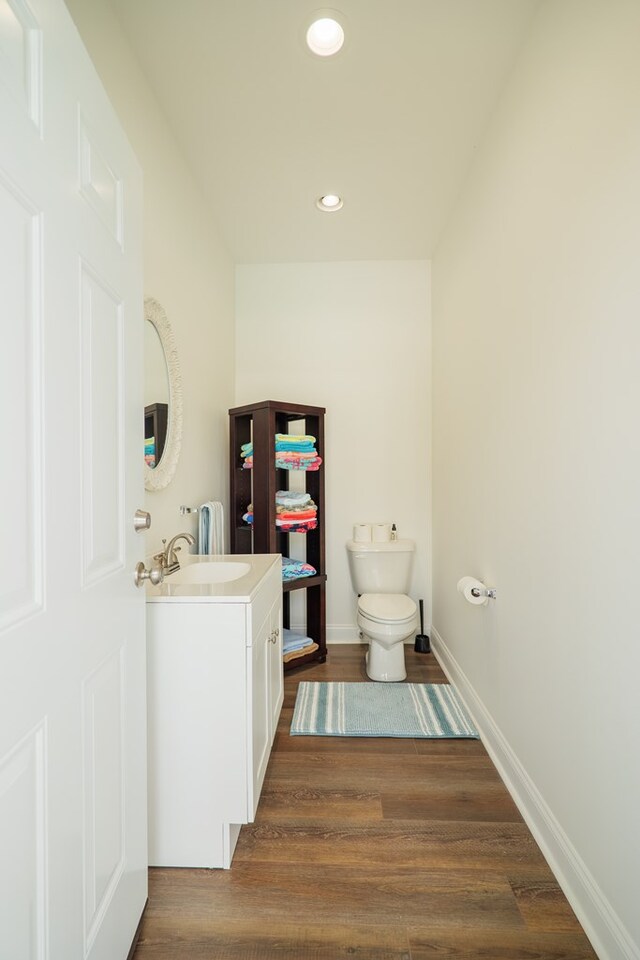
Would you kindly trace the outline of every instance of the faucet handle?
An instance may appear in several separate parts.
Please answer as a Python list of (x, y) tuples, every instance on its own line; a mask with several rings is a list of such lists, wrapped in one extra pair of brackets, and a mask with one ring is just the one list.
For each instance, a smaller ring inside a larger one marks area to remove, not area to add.
[(153, 556), (153, 559), (157, 561), (164, 561), (166, 557), (166, 539), (162, 539), (163, 548), (164, 548), (161, 552)]

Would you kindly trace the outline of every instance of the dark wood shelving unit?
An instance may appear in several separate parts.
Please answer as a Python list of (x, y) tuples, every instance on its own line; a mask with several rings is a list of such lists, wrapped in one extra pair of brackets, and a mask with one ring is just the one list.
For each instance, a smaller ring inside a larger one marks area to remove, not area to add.
[[(274, 401), (264, 401), (230, 409), (230, 552), (234, 554), (277, 553), (289, 557), (289, 537), (298, 535), (282, 532), (276, 528), (275, 494), (279, 490), (289, 489), (291, 471), (275, 467), (274, 437), (276, 433), (288, 433), (291, 422), (300, 421), (304, 425), (298, 432), (315, 436), (318, 455), (324, 460), (324, 422), (325, 408)], [(324, 662), (326, 658), (326, 597), (324, 495), (324, 464), (316, 471), (295, 471), (304, 475), (306, 489), (317, 506), (317, 528), (304, 534), (306, 545), (306, 561), (316, 569), (318, 575), (283, 582), (283, 624), (290, 628), (290, 591), (302, 589), (306, 591), (306, 634), (319, 645), (317, 651), (284, 664), (285, 671), (310, 662)], [(244, 469), (240, 455), (241, 445), (253, 441), (253, 469)], [(249, 525), (241, 519), (249, 503), (253, 504), (253, 524)]]

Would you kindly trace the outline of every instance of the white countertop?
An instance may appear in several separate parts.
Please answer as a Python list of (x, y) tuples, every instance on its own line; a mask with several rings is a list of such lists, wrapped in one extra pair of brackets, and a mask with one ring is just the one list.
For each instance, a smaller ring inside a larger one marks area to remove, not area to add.
[(172, 575), (168, 575), (162, 584), (155, 586), (146, 581), (146, 599), (147, 603), (170, 602), (189, 602), (246, 603), (251, 602), (262, 580), (275, 564), (281, 565), (281, 554), (260, 554), (238, 555), (190, 555), (181, 561), (181, 565), (187, 566), (192, 564), (221, 562), (226, 564), (237, 562), (248, 563), (251, 568), (249, 572), (235, 580), (209, 583), (182, 583), (172, 582)]

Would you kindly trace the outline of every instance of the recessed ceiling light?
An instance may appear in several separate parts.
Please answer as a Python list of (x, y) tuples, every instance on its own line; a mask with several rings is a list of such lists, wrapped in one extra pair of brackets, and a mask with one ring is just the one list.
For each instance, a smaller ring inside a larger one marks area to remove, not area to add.
[(335, 212), (339, 210), (343, 207), (343, 202), (342, 198), (336, 195), (323, 195), (316, 200), (316, 205), (318, 209), (324, 212)]
[(321, 57), (327, 57), (336, 54), (344, 44), (344, 30), (339, 22), (331, 17), (321, 17), (313, 22), (309, 27), (306, 34), (306, 42), (312, 52)]

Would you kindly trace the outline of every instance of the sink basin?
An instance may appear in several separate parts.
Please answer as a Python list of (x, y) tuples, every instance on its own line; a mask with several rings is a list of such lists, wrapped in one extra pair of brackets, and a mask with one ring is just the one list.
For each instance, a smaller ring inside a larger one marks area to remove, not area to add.
[(249, 573), (251, 569), (251, 564), (240, 561), (197, 561), (183, 564), (178, 571), (167, 576), (165, 583), (170, 584), (210, 584), (230, 582), (238, 579)]

